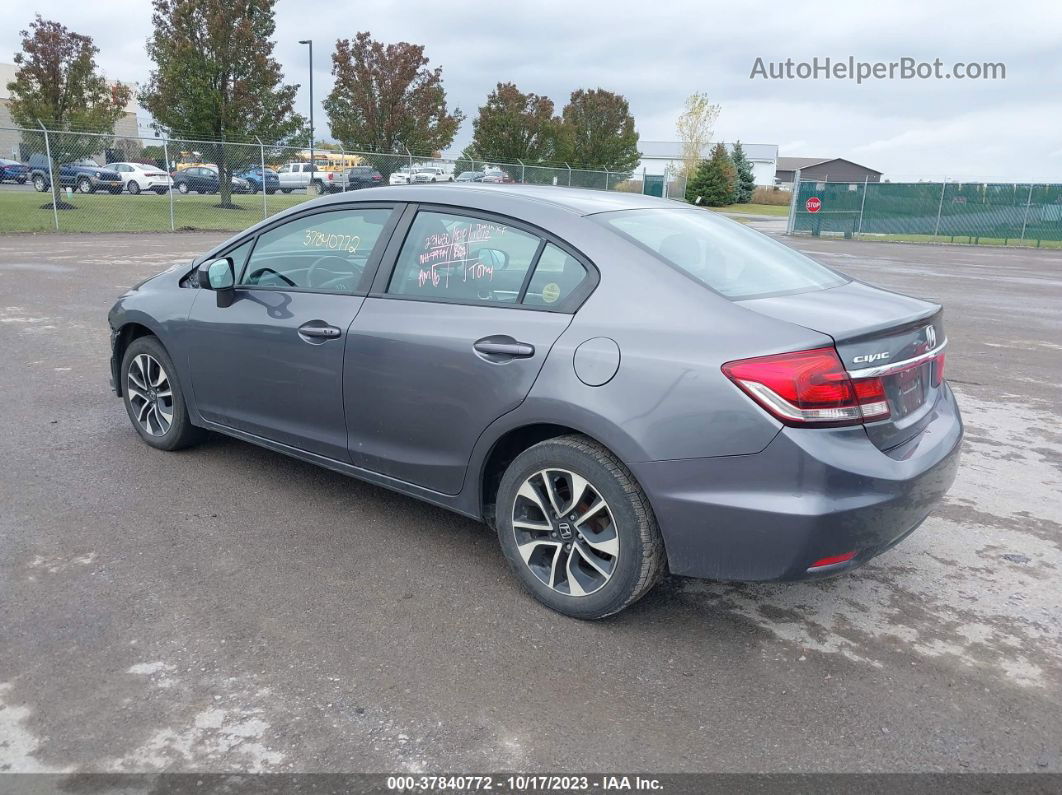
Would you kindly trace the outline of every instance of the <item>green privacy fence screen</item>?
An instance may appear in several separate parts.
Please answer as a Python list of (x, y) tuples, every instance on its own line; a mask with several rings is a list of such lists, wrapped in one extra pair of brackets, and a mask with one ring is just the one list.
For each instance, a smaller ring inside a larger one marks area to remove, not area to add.
[(788, 231), (795, 233), (932, 237), (977, 243), (1026, 241), (1030, 245), (1038, 245), (1042, 241), (1062, 241), (1062, 184), (968, 183), (949, 182), (943, 183), (865, 183), (800, 181), (791, 207)]

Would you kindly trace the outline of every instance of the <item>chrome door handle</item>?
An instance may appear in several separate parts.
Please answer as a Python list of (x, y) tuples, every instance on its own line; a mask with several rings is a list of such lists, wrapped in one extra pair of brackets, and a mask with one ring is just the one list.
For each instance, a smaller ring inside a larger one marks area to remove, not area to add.
[(528, 343), (518, 342), (509, 342), (481, 341), (474, 344), (474, 348), (477, 352), (488, 355), (495, 355), (508, 356), (516, 358), (528, 358), (533, 356), (535, 351), (534, 347)]
[(342, 334), (339, 328), (328, 326), (315, 326), (305, 325), (298, 328), (298, 333), (303, 336), (308, 337), (331, 339), (337, 338)]

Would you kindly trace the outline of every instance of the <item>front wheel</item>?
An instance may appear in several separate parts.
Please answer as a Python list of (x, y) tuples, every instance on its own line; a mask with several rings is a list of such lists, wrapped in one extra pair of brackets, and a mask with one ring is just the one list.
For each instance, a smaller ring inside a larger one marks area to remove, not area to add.
[(88, 194), (93, 192), (93, 187), (91, 181), (87, 178), (82, 178), (77, 181), (77, 190), (83, 194)]
[(189, 187), (187, 183), (182, 181), (182, 182), (177, 183), (177, 189), (179, 193), (184, 194), (189, 194)]
[(585, 437), (572, 435), (547, 440), (524, 451), (507, 468), (497, 492), (495, 522), (502, 550), (517, 577), (536, 599), (552, 609), (577, 619), (599, 619), (618, 612), (642, 597), (661, 576), (664, 566), (663, 542), (648, 500), (628, 469), (606, 449)]
[(129, 180), (127, 187), (128, 192), (132, 195), (136, 195), (140, 193), (141, 189), (138, 183), (134, 180)]
[(33, 186), (36, 192), (43, 192), (47, 189), (47, 185), (45, 180), (42, 175), (35, 175), (32, 180)]
[(147, 444), (157, 449), (171, 451), (187, 447), (199, 441), (205, 432), (191, 424), (177, 374), (170, 358), (160, 342), (153, 335), (135, 339), (125, 351), (122, 364), (123, 398), (130, 420), (140, 436)]

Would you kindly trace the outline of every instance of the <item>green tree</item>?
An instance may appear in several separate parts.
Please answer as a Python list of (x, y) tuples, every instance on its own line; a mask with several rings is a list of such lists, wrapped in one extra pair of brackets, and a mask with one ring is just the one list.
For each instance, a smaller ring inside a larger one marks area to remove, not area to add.
[(495, 89), (488, 95), (486, 104), (480, 107), (478, 115), (474, 120), (472, 146), (475, 151), (486, 153), (497, 161), (507, 163), (548, 161), (554, 156), (558, 121), (554, 117), (554, 103), (548, 97), (522, 92), (512, 83), (498, 83)]
[(557, 159), (575, 168), (600, 170), (604, 169), (615, 173), (616, 180), (628, 179), (639, 161), (638, 137), (627, 100), (621, 95), (602, 89), (580, 89), (571, 94), (569, 103), (564, 107), (559, 131)]
[[(429, 69), (423, 46), (404, 42), (385, 45), (372, 39), (369, 32), (361, 32), (352, 40), (338, 40), (332, 57), (335, 82), (333, 89), (323, 103), (329, 119), (331, 134), (347, 148), (389, 154), (404, 154), (406, 149), (419, 154), (446, 149), (451, 143), (464, 117), (460, 110), (448, 111), (441, 68)], [(386, 178), (401, 160), (396, 158), (378, 158), (377, 168)]]
[[(58, 174), (60, 164), (84, 158), (109, 147), (115, 122), (122, 116), (131, 95), (130, 89), (119, 84), (110, 86), (97, 70), (95, 56), (99, 51), (90, 37), (71, 31), (59, 23), (38, 17), (22, 32), (21, 51), (13, 56), (16, 66), (15, 79), (6, 85), (10, 95), (9, 112), (17, 125), (28, 130), (22, 134), (24, 147), (43, 154), (50, 147), (52, 173)], [(71, 210), (74, 206), (60, 200), (60, 179), (54, 179), (51, 186), (54, 206)], [(49, 135), (47, 148), (43, 133), (29, 132), (43, 124), (51, 131), (64, 131), (59, 134)], [(51, 210), (53, 203), (41, 206)]]
[(298, 85), (284, 84), (280, 66), (274, 57), (275, 0), (153, 0), (153, 32), (146, 49), (156, 66), (140, 95), (140, 103), (152, 113), (158, 130), (197, 141), (193, 146), (204, 159), (217, 165), (220, 180), (221, 207), (236, 207), (231, 201), (231, 174), (259, 162), (260, 154), (254, 138), (270, 143), (294, 136), (305, 128), (305, 119), (293, 110)]
[(755, 179), (752, 165), (745, 154), (741, 142), (737, 141), (734, 145), (730, 155), (733, 164), (736, 170), (736, 176), (733, 203), (747, 203), (751, 200), (755, 186)]
[(686, 199), (691, 202), (716, 207), (733, 203), (734, 190), (737, 179), (737, 172), (723, 144), (718, 142), (713, 149), (710, 159), (701, 161), (686, 187)]

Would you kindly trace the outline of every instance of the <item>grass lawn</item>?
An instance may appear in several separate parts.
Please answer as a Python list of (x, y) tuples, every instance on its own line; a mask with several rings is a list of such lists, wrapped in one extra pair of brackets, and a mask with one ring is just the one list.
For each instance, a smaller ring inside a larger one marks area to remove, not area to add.
[[(59, 231), (64, 232), (120, 232), (171, 231), (169, 196), (143, 193), (138, 195), (98, 193), (94, 194), (75, 194), (66, 200), (78, 209), (59, 211)], [(233, 196), (233, 200), (241, 209), (224, 209), (213, 206), (221, 200), (218, 195), (182, 195), (173, 193), (173, 229), (181, 230), (239, 231), (263, 219), (262, 194)], [(56, 231), (51, 201), (51, 194), (17, 190), (0, 191), (0, 233)], [(268, 215), (315, 197), (304, 194), (282, 194), (266, 195)]]
[(856, 236), (856, 239), (864, 241), (929, 243), (943, 244), (997, 246), (1057, 249), (1062, 248), (1062, 241), (1054, 240), (1041, 240), (1038, 246), (1036, 240), (1027, 238), (1023, 240), (1013, 238), (1007, 239), (999, 238), (958, 236), (918, 234), (879, 234), (865, 233)]
[(764, 215), (784, 217), (788, 216), (789, 210), (788, 205), (776, 205), (762, 204), (742, 203), (730, 205), (723, 207), (713, 207), (708, 209), (718, 212), (759, 215)]

